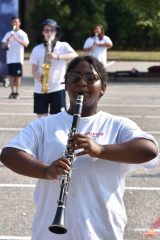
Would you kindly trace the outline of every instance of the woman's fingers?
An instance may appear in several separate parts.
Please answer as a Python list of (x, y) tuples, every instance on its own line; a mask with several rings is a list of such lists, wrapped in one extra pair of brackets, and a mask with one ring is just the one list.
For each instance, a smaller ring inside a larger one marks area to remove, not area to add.
[(59, 177), (57, 176), (64, 175), (65, 175), (69, 173), (71, 163), (70, 162), (67, 158), (62, 158), (60, 159), (59, 159), (53, 162), (52, 163), (48, 168), (47, 174), (47, 178), (50, 179), (56, 179)]

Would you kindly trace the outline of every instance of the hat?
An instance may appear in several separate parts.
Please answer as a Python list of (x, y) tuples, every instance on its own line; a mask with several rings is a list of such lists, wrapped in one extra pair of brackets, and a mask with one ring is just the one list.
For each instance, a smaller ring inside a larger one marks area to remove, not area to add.
[(48, 25), (55, 28), (60, 27), (56, 24), (58, 23), (52, 19), (47, 19), (43, 21), (41, 25), (42, 28), (44, 25)]

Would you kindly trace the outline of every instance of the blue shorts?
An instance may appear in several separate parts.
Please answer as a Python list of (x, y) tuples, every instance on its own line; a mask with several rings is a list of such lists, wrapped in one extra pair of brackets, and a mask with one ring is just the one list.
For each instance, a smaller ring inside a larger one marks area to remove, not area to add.
[(54, 114), (58, 113), (64, 110), (66, 110), (66, 97), (65, 90), (60, 90), (60, 91), (49, 93), (44, 94), (38, 93), (34, 93), (34, 113), (39, 114), (48, 114), (46, 113)]
[(20, 76), (21, 78), (22, 74), (22, 64), (20, 63), (10, 63), (12, 64), (7, 64), (8, 68), (8, 72), (10, 76)]

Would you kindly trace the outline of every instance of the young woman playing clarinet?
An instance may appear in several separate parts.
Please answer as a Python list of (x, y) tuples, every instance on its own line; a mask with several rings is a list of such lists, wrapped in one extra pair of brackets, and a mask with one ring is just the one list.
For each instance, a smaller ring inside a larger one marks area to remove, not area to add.
[[(3, 148), (1, 156), (1, 162), (13, 171), (26, 176), (37, 178), (38, 182), (35, 191), (36, 212), (34, 218), (32, 229), (32, 240), (122, 240), (126, 223), (126, 217), (123, 200), (126, 174), (134, 170), (140, 166), (147, 169), (151, 169), (158, 166), (158, 145), (153, 136), (145, 132), (134, 122), (126, 118), (118, 116), (102, 111), (98, 111), (98, 103), (105, 93), (107, 84), (107, 74), (102, 64), (96, 58), (89, 56), (77, 57), (70, 62), (66, 71), (65, 78), (65, 88), (68, 93), (69, 99), (69, 107), (66, 111), (35, 120), (20, 132), (16, 138), (12, 140)], [(57, 201), (63, 184), (61, 182), (65, 177), (69, 178), (70, 183), (68, 187), (62, 194), (58, 203), (65, 208), (65, 217), (59, 213), (58, 222), (53, 221), (55, 215), (57, 210)], [(75, 105), (77, 108), (77, 98), (79, 95), (84, 97), (80, 101), (80, 106), (82, 103), (82, 111), (78, 110), (77, 116), (81, 115), (77, 129), (70, 136), (70, 131), (75, 114)], [(56, 231), (51, 228), (56, 226), (57, 227), (64, 227), (64, 231)], [(74, 156), (74, 167), (71, 163), (72, 156)], [(63, 202), (63, 195), (66, 194), (65, 202)], [(60, 223), (65, 226), (59, 226)]]

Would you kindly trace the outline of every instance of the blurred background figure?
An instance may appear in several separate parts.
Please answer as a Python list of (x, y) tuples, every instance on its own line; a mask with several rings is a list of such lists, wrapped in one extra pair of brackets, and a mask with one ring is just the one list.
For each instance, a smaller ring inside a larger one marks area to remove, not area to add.
[(34, 79), (34, 111), (39, 117), (48, 115), (48, 113), (55, 114), (62, 111), (66, 109), (66, 103), (65, 86), (61, 83), (64, 82), (64, 78), (67, 62), (73, 58), (77, 56), (77, 54), (71, 46), (66, 42), (62, 42), (58, 40), (58, 35), (60, 27), (56, 24), (58, 23), (52, 19), (47, 19), (42, 22), (41, 27), (41, 32), (42, 42), (33, 48), (30, 58), (30, 62), (32, 65), (32, 72)]
[(103, 63), (104, 67), (107, 67), (107, 49), (111, 48), (113, 45), (113, 44), (110, 38), (107, 36), (105, 34), (103, 26), (99, 24), (97, 24), (93, 26), (90, 37), (87, 38), (84, 44), (83, 49), (85, 52), (89, 52), (89, 54), (95, 57), (102, 63)]
[(12, 29), (13, 30), (6, 33), (2, 40), (2, 48), (6, 49), (6, 59), (10, 81), (11, 92), (9, 96), (9, 98), (19, 99), (19, 90), (21, 83), (21, 78), (23, 73), (24, 53), (24, 48), (28, 46), (29, 42), (29, 40), (27, 34), (21, 29), (20, 28), (21, 22), (19, 17), (15, 16), (11, 18), (11, 23)]

